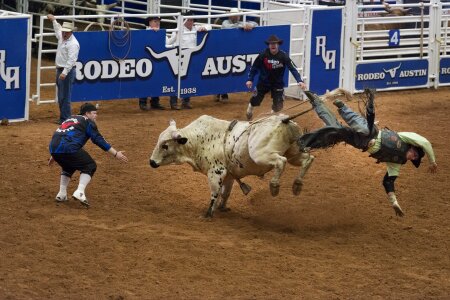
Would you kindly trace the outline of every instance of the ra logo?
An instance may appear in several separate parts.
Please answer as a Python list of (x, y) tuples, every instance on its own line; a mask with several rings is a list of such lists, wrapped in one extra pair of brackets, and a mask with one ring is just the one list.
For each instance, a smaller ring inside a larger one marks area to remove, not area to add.
[(325, 64), (325, 69), (327, 70), (336, 68), (336, 50), (326, 50), (326, 43), (327, 41), (326, 36), (317, 36), (316, 39), (316, 48), (315, 55), (317, 56), (321, 56), (323, 61)]
[[(180, 75), (180, 77), (186, 77), (191, 57), (191, 55), (201, 50), (205, 44), (208, 34), (205, 34), (200, 44), (195, 47), (191, 48), (181, 49), (181, 59), (179, 52), (179, 47), (174, 48), (160, 53), (156, 53), (151, 47), (146, 47), (147, 50), (153, 58), (159, 60), (163, 59), (167, 59), (169, 63), (174, 76)], [(180, 70), (179, 67), (179, 61), (180, 59)]]
[(5, 89), (7, 90), (14, 89), (18, 89), (20, 88), (19, 79), (19, 73), (20, 67), (6, 67), (6, 51), (4, 50), (0, 50), (0, 78), (4, 81), (6, 85)]

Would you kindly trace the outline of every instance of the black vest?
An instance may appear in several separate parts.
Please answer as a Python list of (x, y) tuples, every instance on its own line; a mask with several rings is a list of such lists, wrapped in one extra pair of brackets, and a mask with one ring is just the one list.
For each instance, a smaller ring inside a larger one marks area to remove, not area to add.
[(383, 129), (381, 132), (381, 145), (380, 150), (375, 153), (371, 154), (370, 156), (377, 159), (377, 163), (384, 162), (389, 162), (403, 164), (407, 163), (406, 154), (411, 146), (408, 144), (402, 141), (397, 133), (391, 130), (387, 129)]

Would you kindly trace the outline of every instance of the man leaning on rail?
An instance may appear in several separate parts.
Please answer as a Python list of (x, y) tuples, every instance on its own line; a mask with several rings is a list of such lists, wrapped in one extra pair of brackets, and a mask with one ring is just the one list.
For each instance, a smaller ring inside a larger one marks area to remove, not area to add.
[(74, 27), (72, 23), (64, 21), (62, 26), (58, 23), (52, 14), (48, 14), (47, 18), (52, 22), (56, 37), (58, 41), (58, 45), (55, 59), (56, 69), (56, 77), (57, 95), (60, 113), (60, 116), (56, 123), (61, 125), (65, 120), (71, 116), (71, 108), (72, 86), (75, 79), (75, 63), (77, 63), (80, 46), (77, 40), (73, 34)]

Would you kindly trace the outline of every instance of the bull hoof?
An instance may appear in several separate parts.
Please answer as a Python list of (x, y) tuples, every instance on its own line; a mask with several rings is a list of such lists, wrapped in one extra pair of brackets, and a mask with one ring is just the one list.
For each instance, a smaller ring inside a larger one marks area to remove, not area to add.
[(205, 213), (205, 218), (209, 218), (209, 219), (213, 217), (213, 211), (210, 207), (210, 210), (209, 208), (206, 214)]
[(222, 212), (229, 212), (231, 209), (227, 207), (219, 207), (219, 210)]
[(251, 187), (249, 185), (242, 182), (240, 183), (240, 187), (244, 195), (246, 195), (250, 193), (251, 189)]
[(279, 194), (280, 186), (278, 183), (270, 183), (270, 187), (271, 195), (274, 197), (278, 195)]
[(303, 184), (302, 180), (298, 179), (296, 179), (293, 184), (292, 189), (293, 194), (297, 196), (301, 193)]

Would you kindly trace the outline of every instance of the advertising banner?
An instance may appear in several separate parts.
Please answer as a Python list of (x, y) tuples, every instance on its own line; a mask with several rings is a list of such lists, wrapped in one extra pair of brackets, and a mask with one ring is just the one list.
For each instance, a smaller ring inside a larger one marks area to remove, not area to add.
[(425, 86), (428, 84), (428, 70), (429, 64), (427, 59), (415, 59), (413, 60), (404, 60), (391, 62), (373, 63), (363, 63), (357, 65), (356, 70), (355, 88), (358, 90), (362, 90), (365, 88), (374, 88), (379, 89), (408, 87)]
[(439, 83), (447, 84), (450, 83), (450, 58), (443, 58), (440, 60), (439, 77)]
[[(250, 31), (234, 29), (215, 30), (197, 33), (197, 46), (193, 48), (183, 49), (180, 61), (179, 49), (165, 46), (166, 35), (165, 31), (142, 30), (105, 32), (78, 32), (74, 33), (80, 44), (80, 51), (78, 61), (76, 65), (76, 78), (73, 90), (73, 101), (98, 100), (145, 97), (150, 96), (168, 96), (177, 95), (179, 74), (181, 96), (210, 95), (228, 92), (239, 92), (248, 90), (245, 85), (250, 67), (257, 55), (267, 47), (265, 41), (271, 34), (275, 34), (286, 42), (280, 48), (289, 54), (290, 26), (278, 26), (258, 27)], [(288, 76), (287, 71), (284, 78), (287, 85)], [(238, 48), (235, 41), (240, 41)]]
[(323, 95), (327, 90), (331, 90), (340, 87), (341, 54), (342, 34), (342, 9), (331, 9), (329, 10), (313, 10), (312, 15), (311, 49), (310, 74), (308, 82), (310, 90)]
[(28, 36), (28, 17), (22, 18), (0, 19), (0, 110), (0, 119), (6, 118), (10, 120), (23, 120), (28, 118), (27, 113), (28, 96), (27, 93), (27, 58)]

